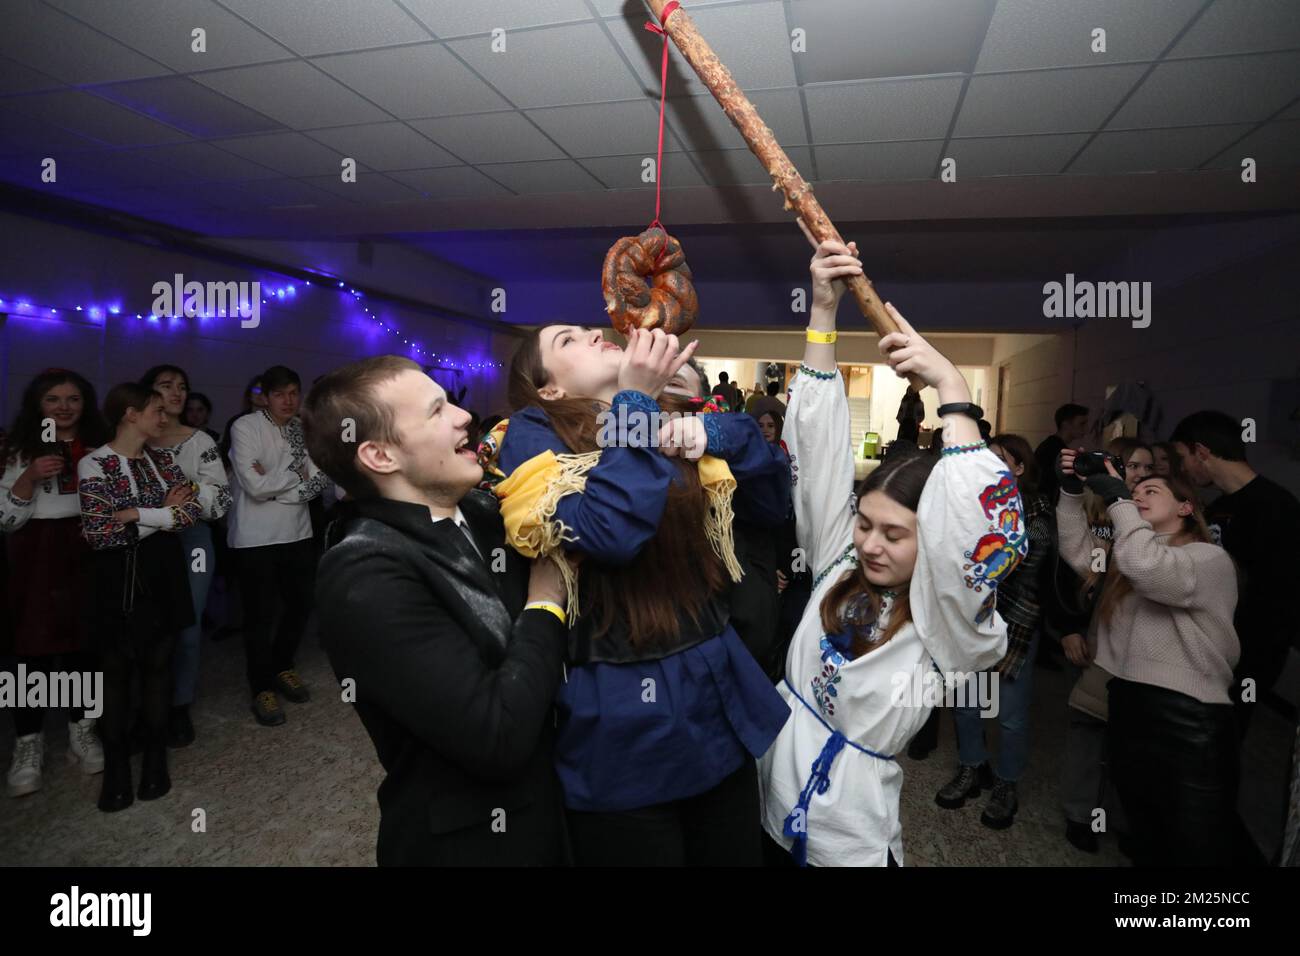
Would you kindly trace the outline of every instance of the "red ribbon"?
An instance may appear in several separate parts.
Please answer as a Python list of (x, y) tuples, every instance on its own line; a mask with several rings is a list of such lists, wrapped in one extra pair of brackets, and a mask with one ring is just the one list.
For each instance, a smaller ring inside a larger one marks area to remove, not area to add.
[[(667, 230), (663, 226), (659, 219), (661, 206), (661, 193), (663, 137), (666, 89), (669, 53), (669, 37), (663, 27), (649, 20), (644, 25), (646, 30), (663, 36), (663, 45), (661, 67), (661, 99), (659, 115), (657, 156), (656, 161), (656, 206), (654, 219), (647, 229), (657, 226), (667, 234)], [(665, 26), (670, 15), (680, 7), (678, 0), (671, 0), (665, 6), (659, 22)], [(660, 254), (660, 259), (667, 248), (666, 244)]]

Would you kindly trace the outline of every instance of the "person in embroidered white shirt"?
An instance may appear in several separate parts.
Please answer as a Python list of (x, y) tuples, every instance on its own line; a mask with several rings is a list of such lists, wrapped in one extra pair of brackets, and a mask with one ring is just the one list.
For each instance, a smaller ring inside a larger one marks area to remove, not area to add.
[[(308, 457), (298, 412), (301, 398), (299, 375), (285, 366), (274, 366), (261, 375), (261, 383), (269, 404), (236, 420), (231, 426), (231, 459), (234, 500), (229, 522), (228, 544), (236, 553), (243, 598), (244, 636), (247, 675), (252, 696), (252, 712), (259, 723), (268, 726), (286, 722), (276, 692), (299, 704), (309, 699), (309, 691), (294, 669), (294, 657), (312, 607), (316, 560), (308, 503), (323, 492), (330, 480)], [(272, 629), (278, 605), (282, 608), (274, 635)]]
[[(792, 459), (797, 535), (815, 577), (811, 597), (788, 651), (781, 691), (792, 715), (760, 763), (763, 820), (774, 862), (832, 865), (900, 865), (904, 861), (899, 806), (903, 773), (894, 757), (922, 726), (945, 686), (935, 680), (993, 667), (1006, 651), (1006, 627), (994, 609), (995, 585), (1023, 556), (1027, 548), (1017, 487), (1002, 461), (981, 443), (974, 405), (944, 415), (945, 449), (941, 460), (927, 453), (892, 458), (869, 476), (854, 501), (850, 419), (844, 384), (835, 366), (835, 311), (844, 288), (838, 279), (863, 272), (854, 246), (829, 241), (818, 244), (812, 261), (813, 309), (803, 365), (793, 381), (784, 437)], [(940, 405), (970, 403), (967, 385), (954, 366), (889, 306), (899, 330), (878, 343), (895, 373), (913, 376), (937, 390)]]
[(127, 732), (133, 684), (138, 676), (140, 709), (146, 734), (138, 797), (143, 800), (157, 799), (170, 791), (166, 752), (167, 717), (171, 685), (171, 657), (177, 633), (195, 622), (178, 533), (198, 522), (201, 510), (193, 486), (168, 451), (147, 446), (160, 436), (167, 419), (160, 394), (137, 383), (122, 383), (109, 390), (104, 402), (104, 417), (115, 432), (109, 443), (87, 454), (78, 464), (78, 489), (83, 533), (92, 550), (95, 591), (96, 635), (104, 676), (104, 705), (100, 728), (106, 758), (98, 807), (107, 813), (122, 810), (133, 802), (130, 757)]
[[(82, 456), (108, 439), (108, 427), (101, 416), (92, 384), (73, 370), (50, 368), (36, 375), (24, 391), (20, 408), (4, 445), (0, 483), (0, 530), (8, 557), (7, 594), (8, 633), (4, 642), (29, 675), (96, 670), (91, 642), (92, 598), (88, 584), (89, 550), (81, 533), (76, 467)], [(9, 796), (17, 797), (38, 791), (43, 785), (44, 741), (43, 728), (47, 707), (14, 707), (15, 751), (6, 781)], [(69, 709), (69, 755), (79, 761), (85, 774), (102, 772), (105, 760), (92, 717), (85, 716), (85, 709)]]
[(188, 376), (179, 366), (165, 364), (151, 367), (141, 378), (139, 383), (162, 394), (168, 421), (161, 436), (149, 446), (167, 450), (197, 489), (196, 497), (201, 509), (201, 520), (180, 533), (181, 548), (186, 565), (196, 623), (180, 631), (173, 657), (173, 693), (168, 725), (168, 745), (174, 747), (186, 746), (194, 741), (195, 734), (189, 711), (194, 698), (198, 680), (203, 615), (213, 574), (215, 553), (210, 523), (219, 520), (230, 508), (231, 498), (226, 471), (215, 443), (208, 433), (187, 425), (182, 421), (190, 392)]

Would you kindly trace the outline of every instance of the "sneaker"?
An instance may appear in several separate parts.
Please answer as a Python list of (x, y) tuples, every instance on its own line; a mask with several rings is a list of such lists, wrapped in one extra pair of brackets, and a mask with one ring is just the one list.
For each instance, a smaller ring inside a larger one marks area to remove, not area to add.
[(10, 797), (17, 797), (32, 793), (40, 789), (43, 782), (42, 768), (44, 760), (44, 744), (43, 735), (40, 732), (16, 738), (13, 760), (7, 776), (7, 787)]
[(311, 698), (307, 686), (303, 683), (294, 670), (290, 669), (278, 673), (276, 680), (276, 689), (287, 699), (296, 703), (305, 703)]
[(270, 691), (262, 691), (255, 696), (252, 703), (252, 711), (258, 722), (264, 726), (274, 726), (286, 723), (285, 715), (274, 692)]
[(1099, 842), (1096, 834), (1088, 823), (1067, 820), (1066, 839), (1071, 845), (1083, 852), (1094, 854), (1099, 853)]
[(189, 711), (189, 705), (174, 705), (170, 710), (168, 722), (167, 741), (167, 747), (178, 748), (187, 746), (195, 741), (195, 734)]
[(1017, 784), (1014, 782), (997, 779), (994, 784), (990, 798), (980, 818), (982, 824), (992, 829), (1001, 830), (1012, 826), (1018, 807)]
[(104, 754), (101, 743), (95, 730), (96, 722), (93, 718), (83, 718), (80, 722), (69, 722), (69, 747), (68, 752), (69, 762), (81, 764), (82, 773), (89, 775), (101, 773), (104, 768)]
[(966, 800), (979, 796), (983, 786), (989, 786), (983, 781), (991, 774), (986, 763), (979, 766), (961, 766), (956, 776), (937, 793), (935, 799), (936, 804), (945, 809), (957, 809), (963, 806)]

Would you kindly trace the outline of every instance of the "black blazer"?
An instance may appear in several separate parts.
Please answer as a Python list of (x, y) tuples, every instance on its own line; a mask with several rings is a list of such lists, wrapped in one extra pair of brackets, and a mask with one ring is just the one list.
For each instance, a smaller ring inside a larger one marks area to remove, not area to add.
[(543, 865), (563, 863), (566, 857), (562, 802), (553, 764), (553, 700), (561, 679), (566, 630), (557, 617), (543, 610), (525, 611), (529, 563), (504, 546), (504, 531), (494, 497), (474, 491), (459, 504), (482, 555), (477, 554), (453, 521), (433, 522), (424, 506), (381, 499), (348, 502), (329, 530), (317, 580), (316, 606), (323, 643), (339, 681), (354, 680), (355, 707), (388, 774), (377, 793), (381, 816), (377, 854), (379, 865)]

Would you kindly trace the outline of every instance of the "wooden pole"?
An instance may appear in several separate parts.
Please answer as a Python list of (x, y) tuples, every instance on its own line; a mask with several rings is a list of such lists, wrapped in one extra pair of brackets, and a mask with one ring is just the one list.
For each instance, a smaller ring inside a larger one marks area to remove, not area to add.
[[(797, 212), (818, 241), (833, 240), (844, 242), (842, 237), (815, 197), (811, 185), (805, 181), (727, 69), (700, 34), (684, 8), (677, 7), (662, 27), (721, 106), (773, 180), (773, 191), (781, 190), (785, 198), (784, 209)], [(865, 274), (844, 278), (862, 313), (869, 321), (878, 335), (883, 336), (899, 330)], [(667, 0), (644, 0), (654, 15), (656, 22), (660, 22)]]

